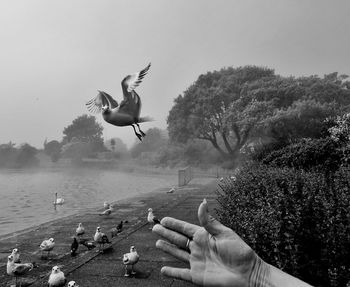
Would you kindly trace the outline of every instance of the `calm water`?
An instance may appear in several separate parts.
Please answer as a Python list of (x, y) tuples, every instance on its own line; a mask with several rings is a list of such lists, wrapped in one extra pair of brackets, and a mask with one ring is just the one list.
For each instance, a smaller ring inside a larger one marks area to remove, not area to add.
[[(129, 173), (124, 173), (115, 171), (101, 170), (79, 169), (75, 170), (74, 169), (63, 171), (31, 171), (0, 172), (0, 235), (16, 231), (65, 216), (85, 211), (95, 210), (102, 207), (105, 200), (111, 202), (133, 196), (152, 191), (162, 187), (171, 187), (177, 183), (177, 179), (176, 175), (156, 175)], [(65, 199), (65, 203), (55, 210), (53, 204), (55, 197), (56, 192)]]

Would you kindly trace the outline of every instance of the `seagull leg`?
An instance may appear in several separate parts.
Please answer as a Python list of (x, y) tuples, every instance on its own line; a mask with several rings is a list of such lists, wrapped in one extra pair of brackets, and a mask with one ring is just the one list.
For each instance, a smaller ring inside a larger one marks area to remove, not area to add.
[(127, 269), (128, 265), (125, 265), (125, 272), (124, 276), (127, 277), (131, 276), (128, 274), (128, 267)]
[(131, 126), (133, 127), (135, 135), (139, 138), (140, 141), (142, 141), (142, 135), (138, 133), (137, 132), (133, 124)]
[(131, 274), (133, 274), (133, 275), (137, 273), (133, 270), (133, 265), (131, 265)]
[(136, 124), (137, 126), (139, 131), (144, 138), (146, 135), (140, 128), (139, 124), (137, 122)]

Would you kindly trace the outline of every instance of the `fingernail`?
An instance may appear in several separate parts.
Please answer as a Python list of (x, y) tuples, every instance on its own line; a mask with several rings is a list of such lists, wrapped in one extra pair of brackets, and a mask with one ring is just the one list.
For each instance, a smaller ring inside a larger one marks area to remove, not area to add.
[(205, 197), (203, 200), (204, 205), (205, 204), (207, 204), (207, 201)]

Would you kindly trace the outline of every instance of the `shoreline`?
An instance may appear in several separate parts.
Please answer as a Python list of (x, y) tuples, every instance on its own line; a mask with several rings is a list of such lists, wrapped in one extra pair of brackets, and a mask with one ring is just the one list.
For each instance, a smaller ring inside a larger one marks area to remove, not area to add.
[[(126, 220), (129, 222), (123, 225), (125, 228), (122, 233), (113, 240), (113, 244), (118, 245), (114, 249), (119, 250), (119, 245), (122, 243), (129, 246), (135, 242), (128, 242), (131, 235), (136, 236), (141, 236), (142, 240), (137, 242), (138, 250), (144, 254), (146, 249), (155, 252), (155, 239), (148, 243), (143, 239), (143, 236), (152, 236), (146, 220), (147, 214), (147, 209), (150, 207), (154, 208), (157, 216), (163, 217), (175, 210), (174, 207), (179, 205), (182, 202), (188, 202), (187, 197), (195, 196), (203, 191), (207, 192), (215, 187), (216, 183), (212, 178), (195, 179), (187, 186), (180, 188), (176, 188), (175, 193), (167, 193), (168, 187), (161, 188), (145, 193), (115, 201), (113, 204), (115, 209), (110, 218), (105, 218), (98, 216), (98, 212), (70, 215), (32, 227), (0, 236), (0, 258), (1, 262), (0, 267), (2, 271), (0, 274), (0, 286), (6, 286), (15, 279), (6, 274), (6, 257), (10, 254), (12, 249), (16, 247), (20, 250), (22, 262), (36, 262), (40, 265), (22, 279), (28, 284), (36, 283), (32, 286), (42, 286), (45, 279), (54, 265), (61, 265), (66, 275), (73, 276), (75, 271), (81, 267), (86, 265), (96, 257), (101, 257), (94, 250), (88, 251), (84, 246), (80, 247), (78, 256), (73, 258), (70, 255), (70, 245), (78, 223), (83, 221), (86, 231), (86, 237), (91, 241), (97, 225), (101, 226), (102, 232), (108, 234), (109, 230), (122, 220)], [(48, 260), (41, 260), (38, 246), (43, 240), (51, 237), (55, 238), (56, 245), (53, 251), (53, 258)], [(185, 208), (181, 208), (176, 210), (182, 215), (184, 215), (192, 210)], [(141, 244), (150, 244), (146, 248), (142, 248)], [(103, 269), (101, 271), (101, 276), (108, 271)], [(127, 251), (130, 247), (125, 247), (122, 252)], [(187, 215), (186, 220), (194, 221)], [(199, 199), (195, 206), (195, 215)], [(119, 258), (121, 254), (115, 254)], [(215, 196), (214, 192), (209, 192)], [(121, 262), (118, 258), (116, 262)], [(100, 254), (103, 256), (108, 254)]]
[[(100, 208), (105, 200), (111, 202), (145, 193), (152, 192), (165, 186), (171, 187), (177, 185), (177, 176), (175, 173), (171, 174), (163, 174), (131, 172), (108, 170), (83, 169), (79, 170), (75, 169), (69, 170), (65, 169), (61, 170), (57, 170), (14, 171), (0, 174), (3, 188), (0, 217), (0, 238), (7, 235), (54, 220), (71, 215), (86, 212), (92, 212)], [(65, 203), (55, 209), (53, 205), (54, 193), (56, 192), (65, 199)]]
[[(77, 215), (86, 214), (97, 214), (102, 211), (103, 211), (103, 207), (101, 207), (97, 209), (92, 209), (96, 212), (88, 212), (88, 210), (82, 212), (80, 211), (76, 213), (67, 215), (35, 225), (22, 229), (8, 233), (0, 235), (0, 242), (5, 239), (20, 235), (24, 233), (30, 232), (36, 229), (42, 228), (43, 227), (47, 225), (51, 225), (62, 220), (67, 220), (67, 219), (76, 217)], [(170, 188), (162, 187), (164, 188), (159, 188), (155, 190), (128, 197), (120, 199), (110, 203), (110, 204), (115, 205), (122, 204), (126, 204), (131, 201), (140, 197), (143, 197), (149, 195), (153, 195), (162, 194), (167, 190), (171, 188), (169, 187)]]

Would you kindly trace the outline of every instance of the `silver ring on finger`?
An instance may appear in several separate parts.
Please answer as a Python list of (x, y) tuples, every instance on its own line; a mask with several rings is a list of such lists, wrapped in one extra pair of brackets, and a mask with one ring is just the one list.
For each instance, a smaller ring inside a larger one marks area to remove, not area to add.
[(185, 250), (190, 251), (189, 245), (190, 245), (191, 240), (189, 239), (187, 239), (186, 246), (185, 245)]

